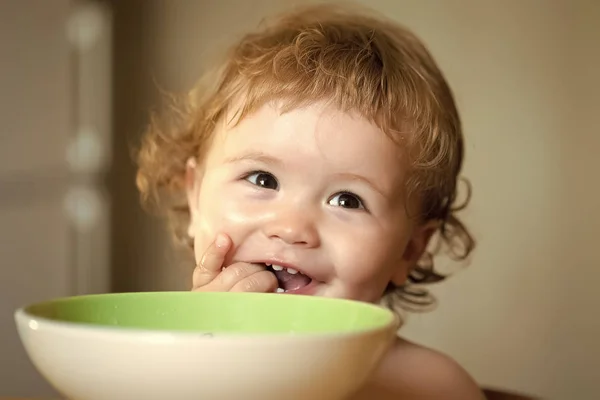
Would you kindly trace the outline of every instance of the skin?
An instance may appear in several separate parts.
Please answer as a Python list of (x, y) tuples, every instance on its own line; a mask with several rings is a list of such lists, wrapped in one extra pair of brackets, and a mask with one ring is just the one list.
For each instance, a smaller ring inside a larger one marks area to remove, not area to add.
[[(407, 213), (415, 204), (405, 204), (406, 160), (402, 151), (375, 125), (357, 115), (351, 115), (321, 104), (281, 113), (276, 103), (262, 107), (236, 124), (222, 122), (216, 130), (209, 150), (199, 165), (194, 159), (188, 162), (186, 181), (191, 218), (189, 233), (193, 238), (197, 265), (193, 277), (193, 291), (239, 291), (272, 292), (278, 287), (277, 279), (261, 262), (289, 265), (312, 279), (302, 294), (378, 302), (389, 282), (402, 284), (423, 253), (437, 225), (408, 217)], [(439, 399), (458, 398), (467, 400), (483, 398), (472, 379), (452, 359), (398, 338), (367, 386), (356, 395), (356, 399), (368, 398)]]

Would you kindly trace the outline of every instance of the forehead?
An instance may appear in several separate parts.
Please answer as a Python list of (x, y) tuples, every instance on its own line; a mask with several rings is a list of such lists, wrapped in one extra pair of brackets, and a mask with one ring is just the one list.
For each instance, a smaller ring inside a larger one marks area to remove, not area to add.
[(357, 114), (344, 112), (321, 103), (316, 103), (307, 107), (297, 108), (283, 112), (279, 104), (266, 104), (239, 121), (223, 122), (215, 132), (214, 145), (217, 158), (238, 156), (244, 152), (264, 152), (280, 158), (291, 166), (300, 168), (315, 167), (337, 170), (335, 172), (361, 172), (389, 178), (395, 181), (404, 176), (405, 160), (403, 149), (393, 141), (373, 123)]

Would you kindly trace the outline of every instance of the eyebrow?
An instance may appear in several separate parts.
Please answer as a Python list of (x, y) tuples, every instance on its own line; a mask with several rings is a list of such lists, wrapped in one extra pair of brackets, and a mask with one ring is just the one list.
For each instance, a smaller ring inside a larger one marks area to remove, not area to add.
[(257, 151), (255, 152), (249, 152), (238, 156), (230, 157), (225, 159), (225, 163), (235, 163), (243, 161), (258, 161), (266, 164), (273, 165), (282, 165), (282, 160), (269, 155), (263, 152)]
[(339, 173), (334, 176), (339, 177), (348, 180), (357, 181), (361, 182), (367, 185), (377, 192), (382, 196), (385, 198), (389, 198), (389, 195), (383, 190), (368, 179), (360, 175), (355, 174), (351, 173)]

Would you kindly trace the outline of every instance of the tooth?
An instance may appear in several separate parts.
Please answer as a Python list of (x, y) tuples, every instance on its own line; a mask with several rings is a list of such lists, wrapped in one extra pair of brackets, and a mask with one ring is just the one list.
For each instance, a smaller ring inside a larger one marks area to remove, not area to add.
[(299, 272), (296, 270), (291, 268), (287, 268), (287, 272), (290, 274), (296, 274)]
[(277, 288), (276, 291), (276, 293), (281, 293), (285, 292), (285, 290), (281, 288)]
[(269, 263), (265, 263), (266, 268), (267, 267), (270, 267), (272, 265)]
[(278, 265), (272, 265), (273, 270), (278, 271), (284, 270), (283, 269), (283, 267)]

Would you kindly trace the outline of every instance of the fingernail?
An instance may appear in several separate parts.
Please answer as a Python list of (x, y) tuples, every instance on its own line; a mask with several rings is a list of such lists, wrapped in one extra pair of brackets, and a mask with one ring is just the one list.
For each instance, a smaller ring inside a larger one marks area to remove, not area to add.
[(188, 159), (186, 163), (187, 167), (191, 168), (195, 168), (197, 167), (197, 163), (195, 158), (192, 157)]
[(217, 248), (223, 248), (227, 246), (228, 244), (228, 240), (226, 236), (222, 234), (219, 234), (216, 238), (215, 243)]

